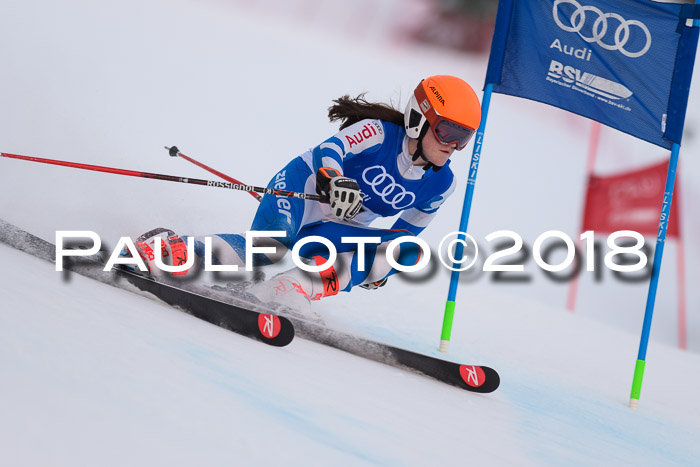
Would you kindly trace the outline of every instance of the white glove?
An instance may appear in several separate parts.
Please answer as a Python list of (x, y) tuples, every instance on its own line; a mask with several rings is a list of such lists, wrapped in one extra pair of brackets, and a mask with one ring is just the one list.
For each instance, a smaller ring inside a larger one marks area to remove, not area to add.
[(362, 194), (356, 181), (350, 178), (340, 176), (331, 178), (330, 182), (329, 199), (332, 214), (339, 219), (351, 219), (355, 217), (362, 207)]

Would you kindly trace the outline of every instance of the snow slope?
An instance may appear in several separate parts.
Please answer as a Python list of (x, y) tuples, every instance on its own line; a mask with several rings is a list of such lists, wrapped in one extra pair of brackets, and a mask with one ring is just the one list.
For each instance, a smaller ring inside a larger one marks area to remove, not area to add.
[[(563, 312), (567, 286), (553, 283), (528, 263), (533, 280), (526, 284), (495, 284), (485, 275), (460, 286), (450, 359), (493, 366), (502, 374), (502, 387), (492, 395), (472, 395), (430, 380), (300, 340), (283, 349), (268, 348), (142, 298), (76, 276), (66, 281), (47, 263), (0, 245), (0, 280), (4, 302), (0, 313), (0, 450), (9, 465), (240, 464), (360, 464), (407, 465), (479, 463), (510, 465), (698, 465), (698, 353), (675, 350), (674, 243), (668, 242), (640, 410), (626, 409), (646, 294), (646, 284), (626, 286), (611, 279), (597, 285), (583, 278), (577, 314)], [(126, 1), (114, 6), (76, 0), (59, 3), (30, 1), (0, 4), (3, 76), (0, 104), (1, 151), (184, 176), (214, 178), (184, 161), (170, 159), (162, 146), (176, 144), (185, 152), (245, 182), (262, 185), (285, 161), (335, 132), (323, 113), (333, 97), (368, 91), (368, 98), (402, 104), (419, 78), (436, 73), (458, 74), (477, 86), (484, 80), (485, 58), (379, 41), (351, 40), (345, 35), (308, 27), (301, 30), (283, 17), (223, 1)], [(187, 234), (245, 231), (257, 205), (248, 195), (206, 188), (102, 174), (1, 159), (0, 164), (0, 217), (51, 241), (57, 230), (94, 230), (111, 246), (122, 235), (135, 235), (158, 225)], [(534, 103), (494, 95), (469, 231), (479, 239), (498, 229), (514, 230), (530, 242), (547, 229), (577, 234), (589, 122)], [(317, 305), (331, 326), (435, 355), (447, 287), (448, 273), (439, 266), (430, 280), (412, 281), (393, 277), (388, 287), (375, 292), (356, 291)], [(667, 154), (604, 130), (599, 169), (612, 172), (657, 161)], [(689, 132), (681, 157), (686, 239), (696, 238), (700, 227), (693, 215), (698, 173), (698, 142)], [(457, 227), (465, 176), (424, 236), (432, 246)], [(697, 247), (688, 241), (690, 349), (700, 349)], [(687, 119), (690, 133), (700, 122), (696, 80)], [(468, 156), (457, 155), (452, 165), (457, 174), (465, 174)]]
[[(474, 304), (471, 317), (478, 326), (458, 326), (451, 357), (466, 362), (485, 362), (498, 368), (503, 378), (501, 389), (491, 395), (476, 395), (418, 376), (298, 339), (282, 350), (259, 344), (148, 300), (75, 275), (66, 280), (51, 265), (2, 245), (0, 273), (5, 300), (0, 319), (0, 345), (2, 384), (0, 403), (2, 452), (9, 465), (279, 465), (356, 465), (360, 464), (409, 465), (478, 463), (492, 465), (694, 465), (699, 457), (696, 390), (699, 356), (652, 344), (653, 368), (646, 377), (642, 409), (634, 413), (625, 406), (633, 351), (634, 338), (603, 325), (531, 303), (501, 298)], [(412, 326), (400, 322), (390, 328), (377, 325), (363, 333), (431, 353), (431, 340)], [(377, 312), (376, 306), (345, 310), (360, 322)], [(420, 310), (422, 297), (418, 293), (404, 299)]]

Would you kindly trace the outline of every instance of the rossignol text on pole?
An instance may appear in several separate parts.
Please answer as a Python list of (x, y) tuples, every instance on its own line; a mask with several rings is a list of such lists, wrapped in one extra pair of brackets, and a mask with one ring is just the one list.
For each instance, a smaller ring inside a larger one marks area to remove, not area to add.
[(319, 196), (310, 194), (265, 188), (228, 182), (229, 181), (217, 181), (174, 176), (100, 166), (64, 161), (41, 158), (5, 153), (0, 153), (0, 156), (9, 158), (42, 163), (62, 166), (107, 173), (151, 179), (168, 181), (229, 189), (240, 191), (253, 192), (278, 196), (304, 199), (307, 200), (321, 201)]

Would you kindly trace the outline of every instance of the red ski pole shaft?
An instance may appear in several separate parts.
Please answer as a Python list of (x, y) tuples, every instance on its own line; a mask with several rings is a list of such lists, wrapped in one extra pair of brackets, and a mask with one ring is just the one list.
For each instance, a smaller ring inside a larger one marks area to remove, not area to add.
[[(218, 176), (223, 179), (232, 183), (239, 184), (243, 185), (243, 183), (235, 179), (192, 158), (180, 152), (176, 146), (170, 147), (165, 147), (169, 152), (170, 157), (180, 157), (205, 170), (213, 174)], [(248, 193), (259, 201), (262, 201), (262, 197), (257, 192), (252, 191)]]
[(0, 153), (0, 156), (10, 158), (48, 164), (121, 175), (183, 183), (214, 187), (231, 189), (239, 191), (253, 192), (278, 196), (298, 198), (308, 200), (320, 201), (320, 197), (317, 195), (258, 187), (236, 183), (191, 178), (114, 168), (94, 165), (26, 156), (6, 153)]

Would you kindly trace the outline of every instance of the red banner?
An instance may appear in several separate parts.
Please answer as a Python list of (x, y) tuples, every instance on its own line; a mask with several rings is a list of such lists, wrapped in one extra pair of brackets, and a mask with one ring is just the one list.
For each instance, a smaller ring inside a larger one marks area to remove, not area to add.
[[(621, 230), (633, 230), (645, 235), (655, 236), (658, 234), (661, 209), (664, 201), (664, 192), (668, 166), (665, 162), (648, 168), (607, 177), (590, 176), (583, 221), (583, 231), (591, 230), (602, 233), (609, 233)], [(666, 237), (679, 237), (678, 199), (679, 195), (678, 184), (676, 184), (673, 202), (671, 206), (669, 222)]]

